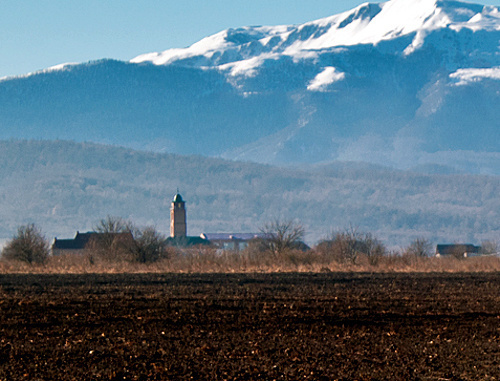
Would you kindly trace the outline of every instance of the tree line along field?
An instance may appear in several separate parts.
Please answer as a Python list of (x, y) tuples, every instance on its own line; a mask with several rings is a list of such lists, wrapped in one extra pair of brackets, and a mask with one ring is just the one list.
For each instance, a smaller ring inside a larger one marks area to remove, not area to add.
[(500, 376), (500, 278), (498, 273), (460, 273), (456, 274), (286, 273), (254, 274), (160, 274), (0, 275), (0, 379), (17, 380), (55, 379), (62, 380), (86, 379), (91, 380), (257, 380), (355, 380), (497, 380)]
[(130, 222), (109, 216), (96, 224), (96, 235), (86, 243), (83, 249), (67, 253), (50, 253), (48, 242), (35, 224), (20, 226), (17, 233), (2, 249), (0, 259), (0, 274), (26, 273), (31, 274), (142, 273), (242, 273), (263, 272), (267, 273), (282, 272), (339, 272), (344, 271), (367, 272), (500, 272), (500, 260), (497, 242), (485, 242), (482, 247), (474, 247), (478, 252), (469, 258), (467, 245), (451, 245), (446, 254), (433, 256), (431, 244), (426, 239), (417, 239), (400, 252), (390, 251), (379, 240), (369, 233), (359, 233), (354, 230), (339, 231), (333, 238), (321, 242), (311, 249), (302, 242), (303, 228), (292, 222), (275, 221), (264, 228), (266, 238), (252, 239), (244, 250), (225, 250), (209, 244), (186, 247), (173, 245), (153, 227), (137, 228)]

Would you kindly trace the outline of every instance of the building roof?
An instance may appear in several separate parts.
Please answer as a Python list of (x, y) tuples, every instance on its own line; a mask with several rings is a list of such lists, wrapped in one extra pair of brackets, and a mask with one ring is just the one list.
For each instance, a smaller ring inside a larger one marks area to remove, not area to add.
[(175, 195), (172, 202), (176, 203), (183, 202), (184, 202), (181, 195), (179, 193), (175, 193), (177, 194)]
[(55, 238), (51, 249), (68, 250), (83, 250), (86, 246), (92, 239), (96, 239), (105, 234), (109, 234), (117, 237), (121, 237), (126, 240), (133, 239), (131, 232), (117, 233), (103, 233), (91, 232), (81, 233), (77, 231), (76, 236), (72, 239), (59, 239)]
[(53, 249), (72, 250), (80, 250), (84, 249), (86, 245), (95, 233), (93, 232), (81, 233), (77, 231), (76, 236), (72, 239), (59, 239), (55, 238), (52, 247)]
[(436, 247), (436, 253), (443, 255), (461, 253), (459, 254), (466, 253), (478, 253), (481, 249), (481, 247), (473, 245), (474, 244), (438, 244)]
[(165, 241), (167, 245), (171, 246), (182, 247), (188, 247), (200, 245), (209, 245), (210, 243), (209, 241), (199, 236), (184, 236), (180, 237), (168, 237)]
[(203, 233), (199, 236), (210, 241), (225, 240), (235, 240), (248, 241), (254, 239), (264, 239), (269, 238), (269, 234), (263, 233)]

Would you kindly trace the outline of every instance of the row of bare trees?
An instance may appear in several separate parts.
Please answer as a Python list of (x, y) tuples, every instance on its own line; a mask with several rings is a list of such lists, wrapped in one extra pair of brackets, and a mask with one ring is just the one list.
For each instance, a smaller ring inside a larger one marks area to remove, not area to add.
[[(311, 261), (333, 262), (357, 266), (361, 258), (371, 266), (377, 266), (381, 259), (390, 254), (384, 244), (370, 233), (363, 233), (352, 227), (333, 234), (311, 249), (303, 243), (305, 231), (301, 225), (291, 221), (276, 220), (261, 227), (262, 237), (251, 242), (244, 255), (253, 255), (268, 261), (282, 261), (286, 258), (294, 260), (307, 258)], [(169, 248), (167, 238), (153, 227), (138, 228), (130, 222), (121, 218), (108, 216), (97, 223), (93, 230), (98, 233), (85, 249), (85, 257), (92, 263), (99, 261), (128, 261), (138, 263), (149, 263), (168, 258), (172, 253), (172, 248)], [(49, 257), (49, 244), (38, 227), (32, 223), (18, 228), (17, 232), (2, 250), (2, 257), (9, 260), (17, 260), (29, 263), (44, 263)], [(432, 247), (429, 241), (423, 238), (417, 238), (400, 253), (408, 257), (423, 258), (432, 256)]]

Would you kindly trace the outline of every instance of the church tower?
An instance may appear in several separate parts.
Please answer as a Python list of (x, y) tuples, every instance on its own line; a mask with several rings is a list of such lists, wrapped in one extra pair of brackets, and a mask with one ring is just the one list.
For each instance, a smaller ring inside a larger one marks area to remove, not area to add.
[(180, 194), (177, 192), (173, 199), (171, 204), (170, 217), (170, 236), (174, 238), (175, 237), (186, 237), (187, 233), (186, 213), (185, 204)]

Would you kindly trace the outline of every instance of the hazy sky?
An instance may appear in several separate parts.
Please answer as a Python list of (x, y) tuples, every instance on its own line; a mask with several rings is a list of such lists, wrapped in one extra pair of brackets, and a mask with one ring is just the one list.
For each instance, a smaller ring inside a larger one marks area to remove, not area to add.
[[(108, 58), (128, 60), (140, 54), (176, 47), (185, 47), (206, 36), (230, 27), (259, 25), (297, 24), (332, 15), (352, 8), (364, 2), (357, 0), (174, 0), (0, 0), (0, 77), (23, 74), (67, 62), (83, 62), (95, 59)], [(499, 5), (500, 0), (468, 0), (477, 3)]]

